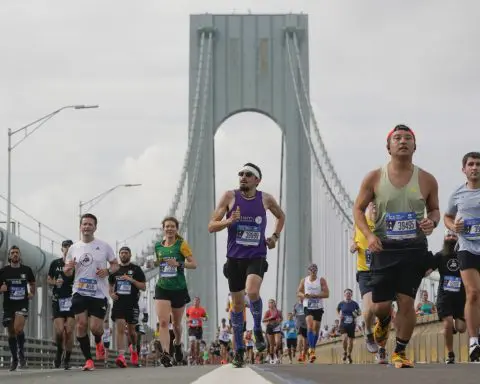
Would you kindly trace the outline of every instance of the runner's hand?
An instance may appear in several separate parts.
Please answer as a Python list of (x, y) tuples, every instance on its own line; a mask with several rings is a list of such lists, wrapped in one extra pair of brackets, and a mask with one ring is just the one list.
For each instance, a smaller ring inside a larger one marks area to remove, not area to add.
[(373, 234), (370, 234), (367, 238), (368, 243), (368, 247), (367, 247), (372, 253), (376, 253), (382, 251), (383, 249), (382, 243), (381, 242), (379, 238)]
[(272, 249), (275, 248), (276, 242), (275, 238), (274, 237), (270, 237), (266, 239), (266, 242), (268, 249)]
[(422, 230), (426, 236), (430, 236), (428, 235), (432, 234), (434, 228), (435, 228), (433, 220), (432, 220), (428, 218), (424, 218), (420, 221), (419, 225)]
[(462, 233), (464, 229), (464, 222), (463, 218), (459, 217), (455, 219), (454, 224), (454, 229), (456, 233)]

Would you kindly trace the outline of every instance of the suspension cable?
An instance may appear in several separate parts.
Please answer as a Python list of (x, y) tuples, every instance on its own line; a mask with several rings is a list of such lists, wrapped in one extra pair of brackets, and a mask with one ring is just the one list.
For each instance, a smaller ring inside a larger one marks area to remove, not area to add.
[(301, 106), (300, 96), (299, 96), (297, 80), (296, 81), (295, 75), (290, 48), (289, 36), (286, 33), (286, 39), (285, 39), (290, 70), (294, 88), (296, 100), (303, 129), (309, 146), (311, 151), (311, 155), (314, 158), (317, 169), (321, 176), (323, 180), (324, 187), (325, 187), (334, 203), (338, 208), (347, 221), (352, 225), (353, 223), (352, 218), (347, 214), (337, 198), (336, 194), (334, 192), (329, 184), (326, 176), (321, 166), (319, 159), (312, 142), (311, 138)]
[[(284, 160), (284, 149), (285, 135), (282, 129), (281, 150), (281, 158), (280, 165), (281, 163), (280, 178), (279, 204), (280, 207), (282, 207), (283, 195), (283, 182), (284, 170), (283, 166)], [(275, 295), (277, 303), (280, 302), (280, 306), (282, 303), (279, 299), (279, 289), (283, 291), (283, 280), (281, 288), (279, 285), (280, 275), (280, 256), (281, 254), (280, 239), (278, 239), (277, 246), (277, 258), (276, 289), (276, 293)], [(283, 279), (283, 270), (282, 272), (282, 281)]]

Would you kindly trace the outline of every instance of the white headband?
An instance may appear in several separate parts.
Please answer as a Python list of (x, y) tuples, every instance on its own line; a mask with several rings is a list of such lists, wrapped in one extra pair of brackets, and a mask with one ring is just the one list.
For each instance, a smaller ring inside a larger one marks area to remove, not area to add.
[(259, 173), (258, 170), (253, 167), (246, 165), (248, 166), (244, 166), (240, 171), (240, 172), (243, 171), (251, 172), (254, 175), (259, 179), (261, 178)]

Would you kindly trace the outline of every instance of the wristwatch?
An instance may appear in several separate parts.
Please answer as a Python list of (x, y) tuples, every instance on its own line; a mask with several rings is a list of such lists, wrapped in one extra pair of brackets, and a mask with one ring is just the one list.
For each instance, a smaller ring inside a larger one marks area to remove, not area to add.
[(272, 236), (273, 238), (274, 236), (277, 241), (279, 238), (279, 234), (275, 233), (273, 233)]
[(438, 225), (438, 222), (432, 219), (432, 221), (435, 229)]

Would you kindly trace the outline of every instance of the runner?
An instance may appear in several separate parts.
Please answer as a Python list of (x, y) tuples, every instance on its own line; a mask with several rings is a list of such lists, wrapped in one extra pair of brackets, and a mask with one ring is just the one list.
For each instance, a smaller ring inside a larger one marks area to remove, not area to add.
[(480, 327), (480, 296), (477, 292), (480, 292), (480, 152), (469, 152), (462, 158), (462, 170), (468, 181), (459, 186), (450, 197), (444, 219), (446, 227), (458, 234), (458, 256), (463, 284), (465, 285), (466, 296), (465, 315), (467, 328), (470, 338), (469, 347), (470, 361), (478, 361), (480, 357), (480, 347), (478, 339), (478, 331)]
[[(264, 274), (268, 268), (268, 264), (266, 260), (267, 250), (274, 248), (284, 226), (285, 216), (282, 210), (274, 198), (270, 194), (256, 190), (262, 178), (261, 168), (251, 163), (246, 163), (238, 173), (240, 185), (238, 190), (231, 190), (224, 193), (211, 218), (208, 228), (210, 233), (218, 232), (228, 227), (227, 258), (223, 271), (228, 282), (233, 302), (233, 311), (231, 315), (235, 342), (235, 354), (232, 364), (236, 367), (243, 367), (245, 347), (243, 343), (243, 313), (245, 302), (244, 296), (246, 290), (250, 303), (250, 308), (254, 322), (253, 327), (257, 350), (261, 352), (266, 348), (261, 326), (263, 308), (260, 290)], [(269, 209), (277, 219), (274, 232), (271, 237), (265, 238), (267, 219), (266, 213)]]
[(200, 297), (195, 297), (193, 301), (193, 305), (187, 308), (186, 313), (187, 320), (188, 332), (190, 343), (190, 348), (192, 359), (196, 364), (202, 364), (202, 357), (200, 353), (200, 344), (203, 339), (203, 322), (207, 320), (208, 316), (206, 310), (200, 304)]
[(307, 327), (304, 310), (303, 301), (302, 297), (298, 296), (298, 300), (294, 307), (293, 312), (295, 319), (297, 334), (298, 346), (299, 356), (297, 360), (299, 362), (304, 362), (308, 350), (307, 335)]
[(8, 262), (10, 263), (0, 270), (0, 292), (3, 293), (3, 326), (7, 329), (8, 335), (8, 342), (12, 357), (10, 371), (15, 371), (20, 363), (20, 369), (27, 369), (24, 346), (25, 342), (25, 335), (24, 330), (26, 319), (28, 318), (29, 300), (33, 298), (36, 288), (35, 277), (31, 268), (25, 265), (21, 264), (21, 253), (18, 246), (12, 245), (9, 251)]
[(124, 329), (127, 327), (129, 345), (135, 346), (134, 350), (132, 346), (130, 359), (132, 365), (138, 366), (139, 362), (138, 355), (139, 351), (138, 348), (136, 327), (139, 321), (139, 316), (140, 312), (139, 307), (140, 291), (145, 291), (146, 287), (146, 280), (145, 275), (141, 267), (130, 262), (131, 258), (131, 251), (129, 247), (124, 246), (119, 249), (120, 268), (114, 273), (109, 276), (110, 292), (110, 296), (113, 302), (111, 317), (116, 326), (116, 343), (118, 352), (118, 356), (115, 361), (116, 365), (122, 368), (126, 368), (125, 351), (126, 342)]
[(219, 338), (220, 348), (221, 364), (227, 364), (228, 360), (228, 353), (230, 341), (231, 331), (230, 325), (226, 324), (226, 320), (227, 319), (223, 318), (221, 320), (221, 324), (219, 328), (219, 333), (218, 340)]
[(287, 316), (287, 320), (283, 324), (283, 329), (286, 341), (286, 347), (288, 350), (288, 355), (290, 364), (293, 364), (293, 358), (295, 358), (295, 354), (297, 346), (297, 333), (295, 321), (293, 317), (293, 313), (289, 312)]
[[(66, 276), (72, 276), (75, 270), (72, 303), (72, 310), (75, 315), (76, 329), (76, 336), (86, 361), (83, 370), (88, 371), (94, 370), (95, 366), (91, 356), (90, 341), (87, 331), (87, 325), (95, 339), (97, 360), (104, 360), (105, 350), (102, 343), (103, 325), (107, 310), (108, 280), (109, 274), (118, 271), (119, 265), (112, 247), (105, 242), (94, 237), (98, 222), (97, 218), (93, 214), (87, 213), (81, 216), (80, 222), (81, 240), (76, 242), (69, 248), (66, 258), (64, 272)], [(109, 262), (110, 269), (106, 268)]]
[(68, 277), (64, 273), (65, 260), (68, 250), (73, 243), (73, 240), (66, 240), (62, 242), (61, 252), (63, 256), (51, 262), (47, 278), (47, 284), (53, 286), (52, 297), (52, 312), (54, 320), (54, 328), (55, 342), (57, 347), (56, 356), (54, 362), (54, 368), (60, 368), (63, 352), (63, 348), (65, 345), (64, 370), (70, 369), (70, 360), (73, 347), (73, 334), (75, 322), (74, 321), (74, 315), (71, 309), (72, 300), (73, 276)]
[[(396, 319), (397, 333), (396, 346), (391, 360), (397, 368), (414, 367), (413, 362), (406, 357), (405, 351), (416, 323), (414, 304), (416, 293), (427, 268), (428, 258), (428, 246), (426, 236), (430, 235), (438, 223), (440, 215), (438, 205), (438, 187), (436, 179), (430, 174), (414, 165), (412, 159), (416, 146), (415, 136), (412, 130), (404, 125), (398, 125), (387, 134), (387, 149), (391, 157), (390, 162), (381, 168), (370, 172), (363, 181), (353, 209), (355, 223), (368, 241), (368, 249), (372, 252), (371, 279), (373, 310), (378, 319), (374, 331), (374, 337), (379, 347), (384, 347), (390, 330), (392, 301), (397, 299), (399, 311)], [(377, 210), (375, 229), (371, 232), (365, 217), (365, 211), (371, 200), (375, 203)]]
[(325, 278), (317, 276), (318, 268), (316, 264), (312, 264), (308, 267), (309, 275), (301, 280), (298, 289), (297, 295), (303, 299), (304, 312), (306, 317), (307, 329), (307, 337), (309, 349), (309, 360), (312, 364), (316, 359), (316, 347), (319, 336), (320, 326), (324, 311), (324, 307), (323, 300), (329, 297), (329, 289)]
[(282, 331), (281, 327), (283, 318), (281, 311), (277, 307), (276, 302), (273, 298), (268, 301), (268, 308), (264, 315), (263, 322), (266, 323), (266, 332), (269, 348), (270, 360), (270, 364), (279, 364), (281, 360), (281, 355), (278, 354), (278, 347), (281, 346), (281, 335)]
[(168, 352), (170, 343), (169, 322), (170, 315), (173, 315), (173, 330), (175, 334), (175, 359), (177, 363), (183, 361), (183, 355), (181, 343), (182, 329), (182, 322), (185, 305), (190, 302), (184, 270), (187, 269), (195, 269), (197, 265), (189, 245), (178, 233), (179, 221), (174, 217), (167, 217), (162, 221), (162, 225), (164, 233), (164, 240), (155, 244), (156, 265), (160, 267), (160, 273), (155, 290), (155, 301), (157, 317), (160, 325), (159, 330), (159, 338), (162, 349), (160, 356), (160, 360), (164, 367), (171, 367), (173, 364), (171, 356)]
[(450, 230), (446, 230), (443, 247), (442, 251), (439, 252), (432, 258), (431, 269), (426, 273), (429, 274), (434, 270), (438, 269), (440, 276), (438, 287), (437, 299), (438, 313), (439, 320), (443, 322), (445, 343), (448, 353), (446, 364), (455, 364), (455, 355), (453, 349), (453, 335), (457, 332), (464, 333), (466, 329), (464, 314), (465, 298), (465, 289), (461, 279), (459, 262), (455, 248), (458, 238), (456, 234)]
[[(386, 352), (384, 348), (379, 349), (374, 339), (372, 330), (375, 318), (372, 308), (371, 292), (371, 288), (368, 284), (370, 280), (370, 274), (371, 254), (368, 248), (368, 241), (355, 224), (353, 243), (350, 249), (351, 253), (357, 252), (357, 272), (356, 277), (361, 295), (363, 310), (363, 316), (365, 323), (365, 338), (367, 349), (370, 353), (378, 353), (378, 360), (380, 361), (386, 358)], [(373, 231), (375, 227), (376, 211), (376, 207), (374, 203), (370, 202), (366, 209), (365, 216), (370, 230)]]
[(347, 288), (344, 292), (344, 300), (339, 303), (337, 307), (337, 313), (340, 318), (340, 333), (344, 334), (343, 345), (343, 350), (344, 350), (342, 362), (352, 364), (351, 352), (352, 353), (355, 336), (356, 326), (356, 319), (361, 313), (358, 303), (352, 299), (352, 290)]

